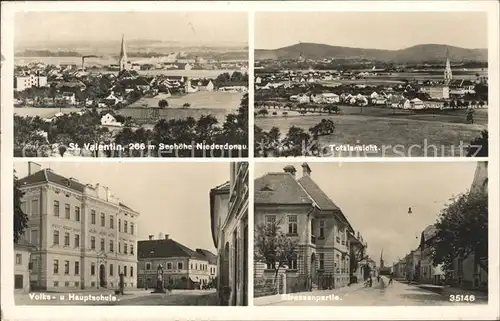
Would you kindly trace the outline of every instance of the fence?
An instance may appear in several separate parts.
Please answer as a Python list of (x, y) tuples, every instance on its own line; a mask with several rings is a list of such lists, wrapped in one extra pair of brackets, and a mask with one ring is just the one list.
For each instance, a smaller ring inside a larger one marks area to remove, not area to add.
[(259, 297), (273, 295), (278, 294), (280, 280), (279, 276), (276, 280), (273, 278), (259, 277), (255, 277), (254, 280), (254, 297)]

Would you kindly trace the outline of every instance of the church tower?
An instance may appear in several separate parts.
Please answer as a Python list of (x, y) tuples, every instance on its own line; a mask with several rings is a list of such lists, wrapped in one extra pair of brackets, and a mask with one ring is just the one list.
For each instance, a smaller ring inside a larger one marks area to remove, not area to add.
[(380, 261), (380, 269), (384, 268), (385, 267), (383, 257), (383, 249), (381, 250)]
[(447, 51), (447, 56), (446, 65), (444, 73), (444, 81), (445, 85), (449, 85), (451, 83), (452, 79), (452, 75), (451, 66), (448, 54), (448, 52)]
[(124, 35), (122, 35), (121, 49), (120, 53), (119, 64), (120, 72), (128, 69), (128, 60), (126, 50)]

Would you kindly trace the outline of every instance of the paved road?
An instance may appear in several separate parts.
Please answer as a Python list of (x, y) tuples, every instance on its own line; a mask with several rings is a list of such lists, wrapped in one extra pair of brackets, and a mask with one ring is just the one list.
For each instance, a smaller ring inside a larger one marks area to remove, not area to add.
[(50, 297), (50, 300), (44, 299), (37, 299), (27, 293), (23, 294), (19, 293), (15, 293), (15, 301), (17, 305), (178, 305), (187, 306), (200, 305), (204, 306), (211, 305), (217, 305), (217, 293), (213, 290), (174, 290), (168, 294), (152, 294), (151, 291), (139, 290), (127, 291), (124, 296), (114, 296), (110, 291), (92, 292), (76, 292), (75, 295), (85, 297), (85, 296), (110, 297), (110, 299), (97, 301), (93, 300), (87, 300), (86, 302), (81, 299), (70, 299), (71, 293), (53, 293), (37, 294), (39, 298), (45, 298)]
[[(266, 305), (305, 306), (317, 305), (322, 306), (420, 306), (437, 306), (467, 304), (487, 304), (487, 299), (478, 297), (473, 303), (466, 302), (456, 303), (449, 301), (449, 295), (443, 295), (427, 290), (422, 289), (414, 285), (410, 285), (394, 281), (393, 285), (388, 285), (388, 279), (382, 278), (383, 283), (377, 284), (376, 279), (372, 288), (367, 288), (359, 286), (342, 288), (337, 290), (310, 292), (300, 297), (296, 297), (292, 300), (288, 300), (270, 303)], [(309, 300), (308, 296), (316, 296), (316, 300)], [(330, 296), (325, 299), (319, 296)], [(456, 294), (466, 295), (466, 292)]]

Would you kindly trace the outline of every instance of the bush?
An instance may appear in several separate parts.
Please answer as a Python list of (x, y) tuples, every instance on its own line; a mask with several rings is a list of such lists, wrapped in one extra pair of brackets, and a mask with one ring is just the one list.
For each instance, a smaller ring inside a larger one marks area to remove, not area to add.
[(277, 114), (277, 112), (275, 111), (271, 114), (274, 116), (278, 115)]

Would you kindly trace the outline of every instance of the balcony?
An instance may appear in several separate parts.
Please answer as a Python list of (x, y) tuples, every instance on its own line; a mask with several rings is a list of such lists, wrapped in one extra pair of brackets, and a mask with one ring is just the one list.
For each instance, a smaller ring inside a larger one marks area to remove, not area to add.
[(316, 244), (316, 236), (315, 235), (311, 235), (311, 242), (312, 244)]

